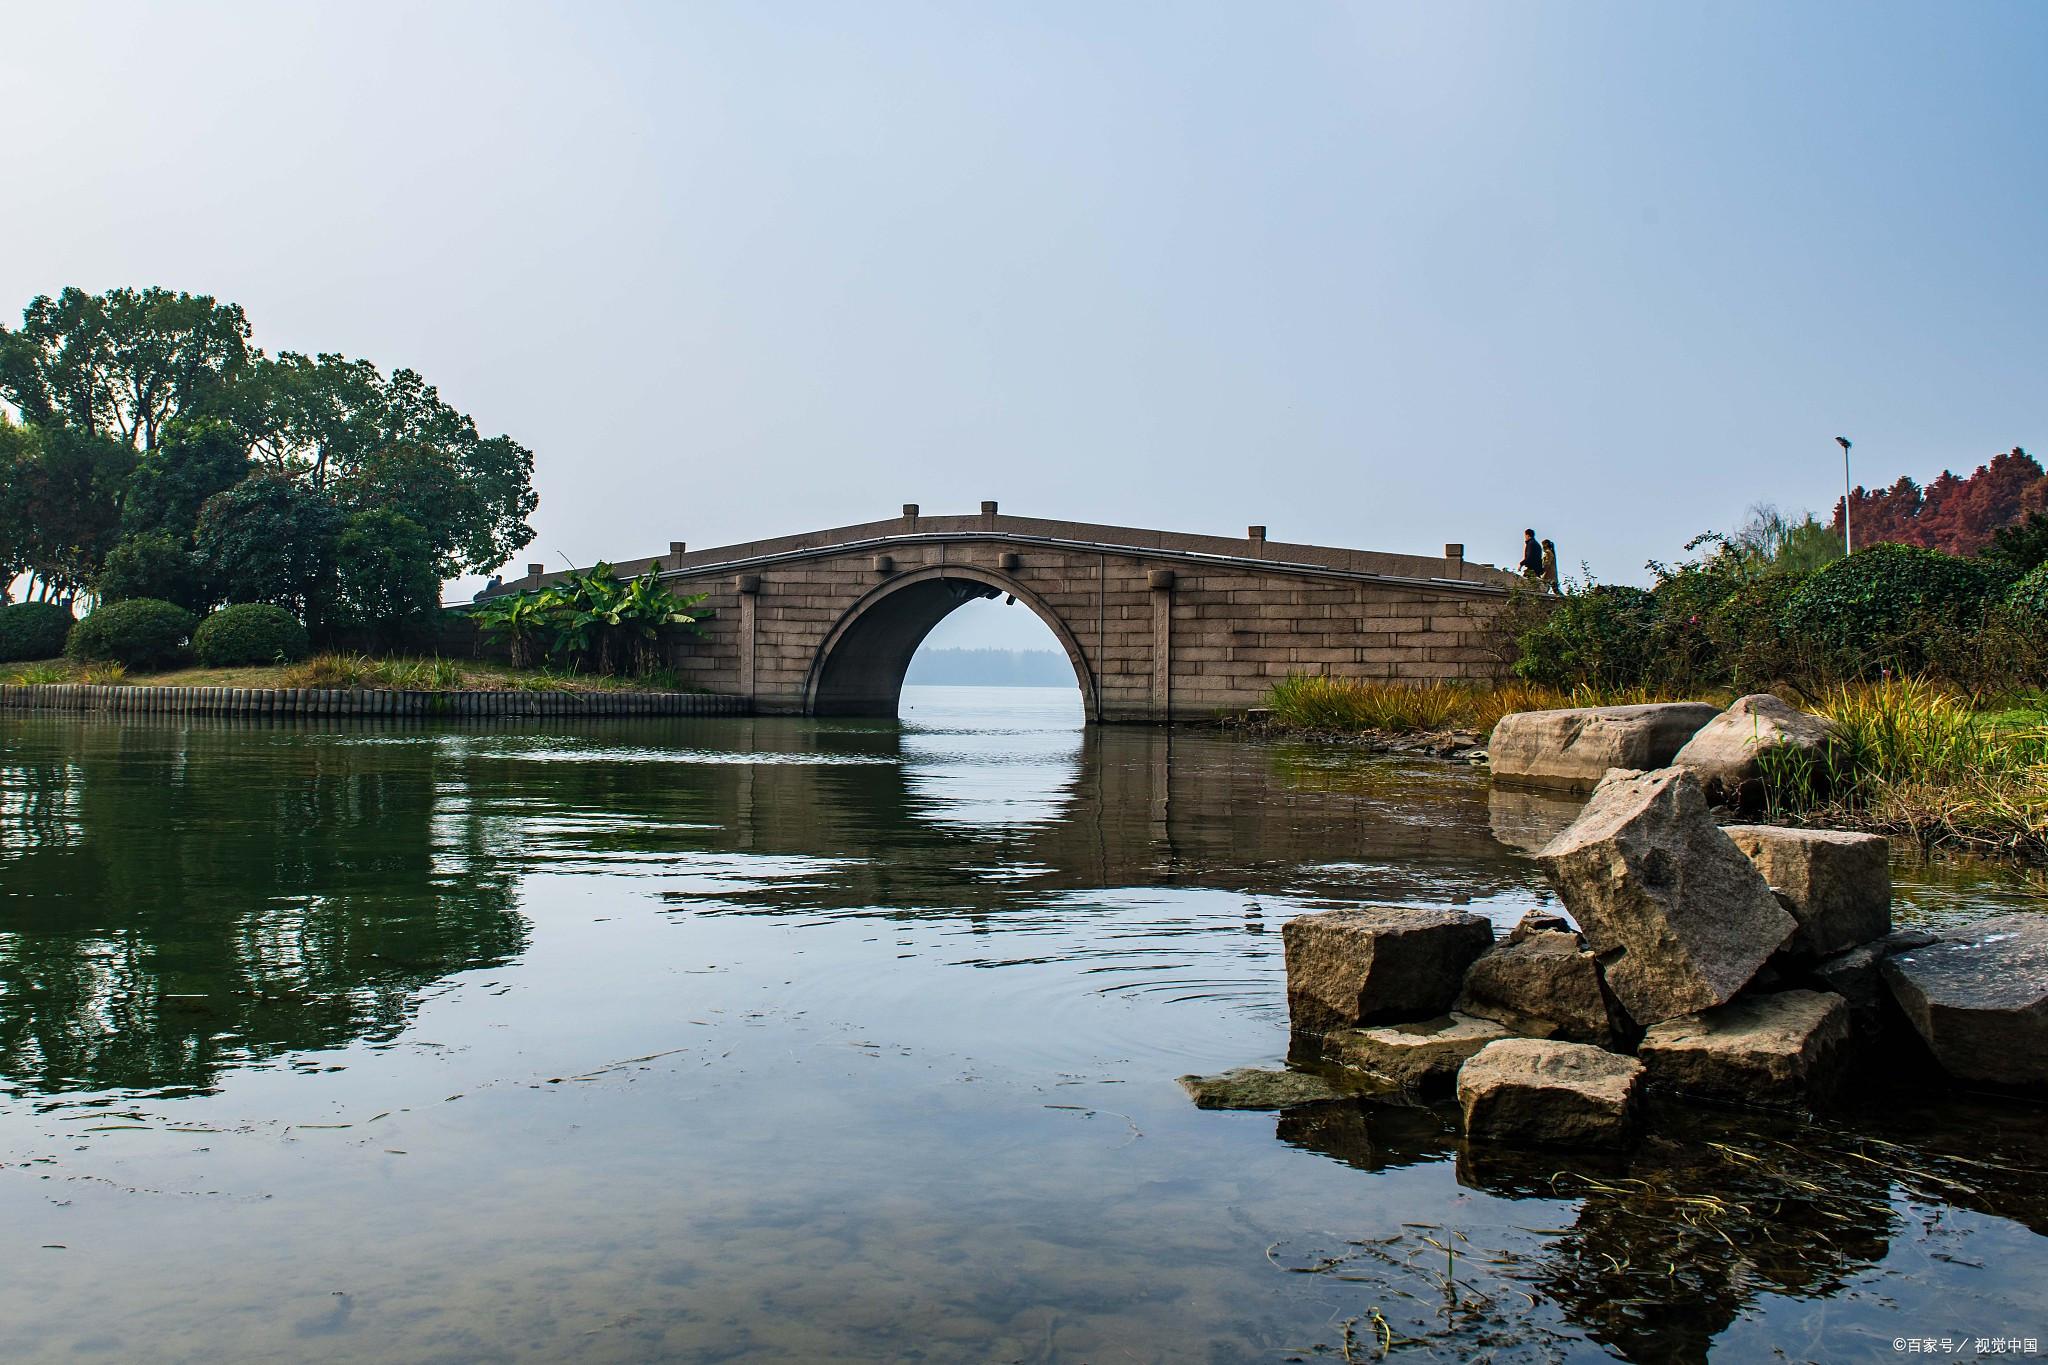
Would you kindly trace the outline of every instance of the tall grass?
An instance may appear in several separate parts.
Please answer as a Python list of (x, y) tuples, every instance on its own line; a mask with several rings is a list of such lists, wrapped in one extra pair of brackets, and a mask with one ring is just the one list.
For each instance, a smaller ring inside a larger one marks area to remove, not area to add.
[(1584, 706), (1640, 703), (1664, 698), (1645, 689), (1601, 689), (1583, 686), (1565, 690), (1515, 680), (1485, 688), (1462, 682), (1408, 684), (1327, 676), (1291, 675), (1273, 687), (1268, 704), (1273, 718), (1281, 724), (1304, 730), (1345, 733), (1426, 733), (1457, 729), (1489, 734), (1501, 717), (1514, 712)]
[(1911, 837), (1926, 847), (1952, 846), (2039, 857), (2048, 854), (2048, 722), (2030, 708), (1998, 714), (1981, 708), (1970, 699), (1919, 680), (1897, 680), (1878, 685), (1838, 687), (1820, 697), (1813, 709), (1843, 727), (1844, 743), (1839, 778), (1826, 798), (1810, 802), (1810, 814), (1840, 817), (1867, 828)]

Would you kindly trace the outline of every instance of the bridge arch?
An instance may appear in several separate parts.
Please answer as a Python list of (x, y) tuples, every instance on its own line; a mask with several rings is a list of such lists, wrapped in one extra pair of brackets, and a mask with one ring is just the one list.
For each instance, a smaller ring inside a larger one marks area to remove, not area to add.
[(811, 665), (806, 690), (806, 713), (824, 716), (897, 716), (904, 677), (919, 646), (942, 619), (969, 601), (1007, 595), (1034, 612), (1055, 635), (1073, 666), (1090, 720), (1096, 719), (1100, 701), (1088, 661), (1073, 630), (1040, 596), (1006, 573), (973, 565), (937, 564), (898, 574), (866, 593), (838, 619), (819, 647)]

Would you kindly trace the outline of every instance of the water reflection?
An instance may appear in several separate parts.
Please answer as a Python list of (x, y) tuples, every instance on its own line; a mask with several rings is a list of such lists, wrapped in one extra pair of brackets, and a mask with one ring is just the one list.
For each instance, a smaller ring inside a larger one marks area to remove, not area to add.
[[(0, 1077), (0, 1220), (24, 1256), (64, 1246), (0, 1289), (0, 1311), (32, 1357), (399, 1359), (1342, 1359), (1341, 1324), (1381, 1308), (1423, 1360), (1837, 1358), (1915, 1327), (2033, 1330), (2048, 1222), (2040, 1111), (1895, 1092), (1824, 1127), (1722, 1111), (1661, 1111), (1652, 1141), (1627, 1158), (1537, 1157), (1464, 1145), (1449, 1111), (1363, 1099), (1269, 1115), (1196, 1113), (1171, 1077), (1274, 1057), (1287, 1046), (1277, 925), (1299, 909), (1364, 900), (1473, 906), (1505, 925), (1550, 897), (1523, 846), (1556, 811), (1503, 812), (1481, 776), (1454, 766), (1131, 727), (1084, 732), (1055, 693), (976, 719), (943, 696), (922, 698), (909, 723), (661, 720), (520, 728), (256, 728), (0, 718)], [(1906, 878), (1906, 893), (1961, 915), (1982, 895), (2024, 896), (2024, 881)], [(168, 1264), (159, 1246), (208, 1248)]]
[(259, 738), (221, 726), (158, 727), (41, 720), (11, 733), (0, 769), (0, 1072), (22, 1093), (115, 1090), (175, 1093), (211, 1089), (224, 1066), (327, 1049), (359, 1037), (391, 1038), (403, 1027), (420, 992), (454, 970), (505, 962), (524, 946), (525, 926), (513, 909), (512, 878), (464, 845), (470, 829), (438, 823), (434, 759), (395, 769), (375, 749), (277, 730)]

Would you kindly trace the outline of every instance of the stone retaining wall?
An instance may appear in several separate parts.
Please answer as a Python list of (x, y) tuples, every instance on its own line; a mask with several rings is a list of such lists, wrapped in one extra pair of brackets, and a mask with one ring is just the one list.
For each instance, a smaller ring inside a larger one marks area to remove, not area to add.
[(58, 684), (0, 686), (0, 710), (69, 712), (98, 711), (150, 715), (224, 715), (298, 717), (416, 717), (420, 718), (678, 716), (732, 716), (749, 714), (748, 699), (734, 696), (676, 692), (416, 691), (366, 689), (201, 687)]

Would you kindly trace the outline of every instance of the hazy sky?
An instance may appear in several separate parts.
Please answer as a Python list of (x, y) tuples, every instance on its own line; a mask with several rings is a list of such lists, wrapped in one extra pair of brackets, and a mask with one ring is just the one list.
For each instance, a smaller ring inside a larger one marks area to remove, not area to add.
[(1855, 440), (1859, 483), (1972, 467), (2015, 445), (2048, 446), (2048, 4), (1129, 4), (506, 4), (0, 5), (0, 315), (65, 286), (163, 285), (241, 302), (266, 349), (336, 350), (422, 371), (452, 403), (536, 449), (541, 506), (530, 559), (581, 563), (887, 516), (903, 501), (1153, 526), (1432, 553), (1448, 540), (1505, 564), (1531, 524), (1603, 579), (1624, 581), (1760, 500), (1825, 511), (1841, 490), (1836, 434)]

